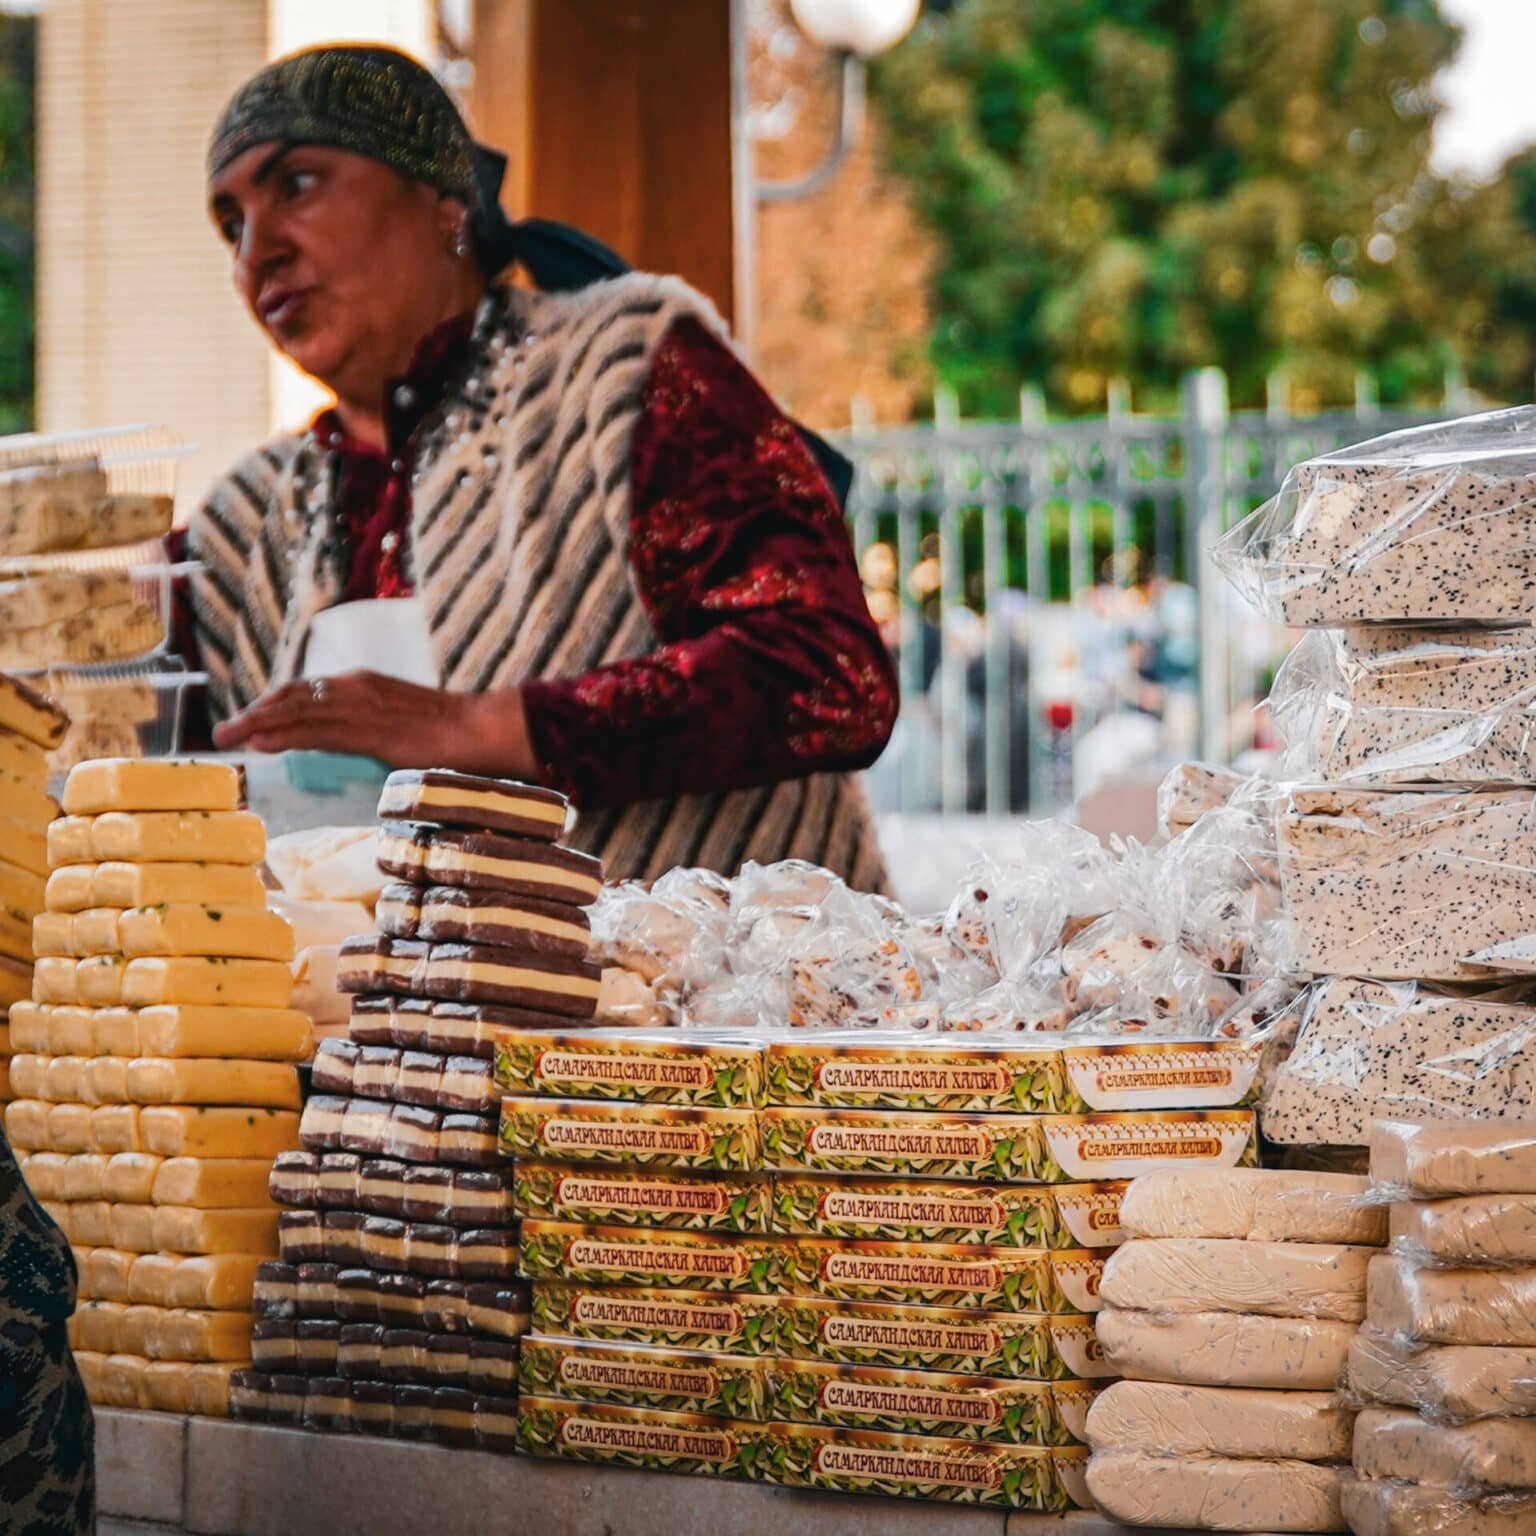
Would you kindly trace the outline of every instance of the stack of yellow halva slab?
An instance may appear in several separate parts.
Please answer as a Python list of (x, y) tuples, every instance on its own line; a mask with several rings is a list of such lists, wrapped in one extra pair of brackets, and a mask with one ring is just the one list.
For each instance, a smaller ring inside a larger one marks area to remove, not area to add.
[(227, 1411), (229, 1374), (250, 1358), (252, 1286), (257, 1265), (277, 1250), (277, 1214), (266, 1188), (272, 1156), (297, 1145), (299, 1085), (293, 1064), (310, 1052), (310, 1025), (290, 1007), (292, 935), (284, 919), (268, 911), (258, 870), (266, 845), (262, 822), (239, 807), (240, 776), (226, 764), (108, 760), (79, 765), (65, 783), (64, 816), (49, 828), (45, 908), (34, 924), (33, 999), (12, 1009), (14, 1091), (5, 1122), (29, 1183), (76, 1248), (82, 1304), (73, 1321), (72, 1341), (92, 1400), (111, 1405), (222, 1414)]

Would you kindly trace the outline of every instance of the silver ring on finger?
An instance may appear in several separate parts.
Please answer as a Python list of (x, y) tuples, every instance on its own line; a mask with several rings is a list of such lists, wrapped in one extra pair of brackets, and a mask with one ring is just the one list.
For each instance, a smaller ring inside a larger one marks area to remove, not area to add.
[(311, 694), (314, 704), (322, 706), (326, 704), (329, 690), (326, 679), (318, 678), (311, 682)]

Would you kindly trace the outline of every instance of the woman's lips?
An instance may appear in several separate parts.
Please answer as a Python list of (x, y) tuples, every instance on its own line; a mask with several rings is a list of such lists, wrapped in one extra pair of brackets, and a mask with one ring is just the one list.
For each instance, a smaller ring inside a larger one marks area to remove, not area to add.
[(292, 326), (296, 321), (308, 297), (308, 290), (288, 290), (275, 295), (262, 305), (262, 320), (270, 330), (281, 330)]

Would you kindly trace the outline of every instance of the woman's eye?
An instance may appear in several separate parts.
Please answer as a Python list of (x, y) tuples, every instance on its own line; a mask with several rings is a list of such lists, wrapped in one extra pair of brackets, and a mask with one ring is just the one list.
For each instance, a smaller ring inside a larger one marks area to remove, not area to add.
[(227, 245), (233, 246), (238, 243), (243, 225), (237, 220), (227, 219), (220, 223), (218, 227), (220, 235)]
[(292, 197), (301, 195), (311, 187), (315, 180), (315, 172), (307, 170), (295, 169), (287, 172), (284, 177), (284, 187), (286, 194)]

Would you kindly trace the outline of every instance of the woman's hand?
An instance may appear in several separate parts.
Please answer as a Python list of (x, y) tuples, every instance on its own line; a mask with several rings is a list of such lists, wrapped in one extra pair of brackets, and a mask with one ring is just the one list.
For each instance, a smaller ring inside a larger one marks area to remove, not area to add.
[(539, 777), (539, 766), (529, 743), (521, 695), (516, 689), (474, 695), (424, 687), (368, 671), (358, 671), (330, 678), (290, 682), (265, 695), (240, 714), (214, 728), (213, 739), (219, 749), (267, 752), (314, 750), (370, 756), (393, 768), (445, 768), (504, 777)]

